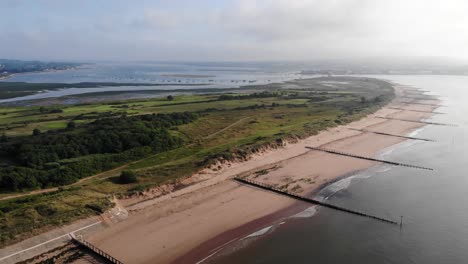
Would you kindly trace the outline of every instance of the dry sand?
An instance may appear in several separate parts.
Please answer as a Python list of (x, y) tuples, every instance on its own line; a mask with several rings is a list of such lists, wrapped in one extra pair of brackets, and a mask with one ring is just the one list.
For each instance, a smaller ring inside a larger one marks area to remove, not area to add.
[(390, 105), (359, 121), (343, 126), (333, 128), (293, 144), (288, 144), (283, 148), (271, 150), (254, 156), (249, 160), (241, 163), (224, 164), (220, 170), (205, 170), (184, 181), (192, 185), (169, 194), (130, 205), (134, 200), (122, 201), (130, 213), (129, 218), (87, 238), (93, 244), (125, 263), (169, 263), (173, 262), (188, 263), (195, 262), (209, 255), (213, 249), (270, 223), (282, 215), (290, 213), (304, 205), (291, 199), (234, 182), (231, 178), (239, 174), (301, 194), (310, 194), (316, 192), (320, 187), (341, 177), (377, 164), (376, 162), (341, 156), (307, 149), (306, 146), (323, 147), (366, 156), (374, 156), (383, 149), (403, 141), (405, 139), (351, 130), (345, 127), (362, 128), (375, 131), (404, 135), (422, 126), (424, 124), (375, 118), (379, 116), (416, 120), (431, 116), (427, 113), (404, 111), (389, 108), (389, 106), (424, 111), (430, 111), (436, 107), (427, 105), (405, 105), (397, 103), (408, 99), (400, 98), (405, 92), (403, 87), (396, 87), (397, 97)]

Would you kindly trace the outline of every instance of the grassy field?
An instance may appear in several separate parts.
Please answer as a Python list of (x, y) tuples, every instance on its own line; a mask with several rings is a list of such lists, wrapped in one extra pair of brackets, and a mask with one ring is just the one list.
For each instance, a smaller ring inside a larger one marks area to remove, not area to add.
[[(115, 180), (121, 170), (116, 170), (90, 178), (72, 186), (66, 186), (49, 193), (24, 196), (0, 201), (0, 247), (14, 242), (37, 233), (74, 220), (99, 213), (112, 205), (109, 198), (114, 195), (127, 195), (153, 187), (163, 183), (174, 183), (180, 178), (189, 176), (217, 159), (243, 159), (259, 148), (292, 137), (299, 138), (315, 134), (322, 130), (358, 119), (376, 110), (393, 98), (393, 90), (389, 84), (379, 80), (344, 77), (334, 77), (295, 81), (249, 88), (251, 92), (268, 91), (268, 95), (260, 96), (251, 96), (247, 93), (226, 95), (214, 94), (175, 96), (172, 101), (165, 98), (65, 106), (33, 107), (0, 107), (0, 130), (8, 137), (30, 135), (35, 128), (45, 131), (63, 128), (72, 120), (79, 126), (83, 123), (91, 122), (97, 118), (119, 118), (122, 114), (131, 115), (139, 115), (151, 113), (196, 112), (201, 115), (196, 121), (177, 127), (169, 132), (180, 135), (185, 143), (179, 148), (149, 156), (132, 162), (123, 167), (137, 172), (138, 183), (120, 184)], [(22, 193), (1, 193), (0, 198), (17, 195)]]

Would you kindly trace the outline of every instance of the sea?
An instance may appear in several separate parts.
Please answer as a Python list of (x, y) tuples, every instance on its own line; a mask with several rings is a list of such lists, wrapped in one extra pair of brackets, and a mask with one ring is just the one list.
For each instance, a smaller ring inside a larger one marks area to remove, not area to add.
[(252, 241), (234, 249), (222, 251), (203, 262), (210, 263), (366, 263), (372, 264), (379, 263), (435, 263), (468, 263), (468, 146), (468, 76), (443, 76), (419, 75), (415, 76), (373, 75), (371, 76), (426, 90), (431, 94), (440, 96), (443, 106), (435, 110), (444, 114), (433, 115), (428, 121), (453, 124), (458, 126), (443, 126), (429, 125), (412, 133), (411, 136), (433, 139), (437, 142), (406, 141), (384, 150), (379, 154), (380, 158), (399, 162), (432, 167), (433, 171), (383, 165), (376, 166), (330, 185), (317, 194), (317, 199), (322, 199), (329, 203), (373, 214), (400, 222), (402, 219), (402, 225), (394, 225), (325, 208), (312, 207), (294, 217), (289, 217), (272, 226), (266, 227), (243, 239)]

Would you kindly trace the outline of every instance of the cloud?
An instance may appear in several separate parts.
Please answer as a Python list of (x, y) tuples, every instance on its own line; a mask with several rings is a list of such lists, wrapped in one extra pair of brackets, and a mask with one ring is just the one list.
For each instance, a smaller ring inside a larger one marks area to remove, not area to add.
[(297, 39), (316, 37), (326, 34), (344, 34), (348, 35), (359, 30), (359, 19), (361, 9), (365, 1), (324, 1), (314, 0), (310, 1), (298, 0), (291, 1), (271, 1), (268, 5), (260, 4), (256, 4), (256, 1), (246, 1), (242, 2), (233, 10), (227, 11), (220, 19), (220, 23), (224, 24), (228, 30), (260, 40), (272, 41), (292, 38)]
[(172, 15), (170, 11), (154, 9), (149, 10), (145, 10), (142, 15), (132, 19), (127, 25), (135, 29), (156, 30), (164, 30), (177, 28), (181, 26), (182, 20), (177, 16)]
[(5, 17), (6, 23), (0, 25), (1, 57), (34, 56), (58, 59), (122, 59), (205, 60), (301, 60), (387, 56), (439, 56), (468, 58), (464, 51), (468, 45), (468, 17), (464, 14), (468, 7), (468, 2), (461, 0), (440, 1), (430, 0), (395, 1), (377, 0), (242, 0), (225, 1), (203, 0), (195, 2), (179, 0), (167, 1), (147, 1), (130, 5), (125, 1), (89, 1), (71, 8), (64, 4), (56, 4), (52, 1), (41, 0), (47, 4), (47, 8), (30, 4), (17, 4), (17, 0), (8, 2), (15, 11), (0, 10), (0, 16)]

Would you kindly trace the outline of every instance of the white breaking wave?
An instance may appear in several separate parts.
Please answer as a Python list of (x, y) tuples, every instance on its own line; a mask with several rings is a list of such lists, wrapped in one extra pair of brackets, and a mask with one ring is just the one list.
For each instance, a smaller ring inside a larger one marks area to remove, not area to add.
[(372, 167), (366, 170), (360, 172), (356, 174), (342, 179), (330, 184), (322, 189), (314, 198), (315, 199), (321, 201), (326, 200), (340, 191), (348, 188), (351, 184), (353, 179), (364, 179), (369, 178), (376, 175), (376, 174), (385, 172), (391, 169), (392, 167), (384, 164), (380, 164)]
[(272, 226), (269, 226), (259, 230), (243, 238), (243, 239), (247, 239), (248, 238), (260, 236), (265, 234), (273, 228), (273, 224)]
[(316, 206), (311, 206), (301, 212), (298, 213), (290, 217), (291, 218), (309, 218), (315, 215), (317, 211)]
[(424, 126), (420, 128), (415, 130), (408, 135), (408, 136), (413, 137), (414, 137), (425, 129), (427, 126)]

